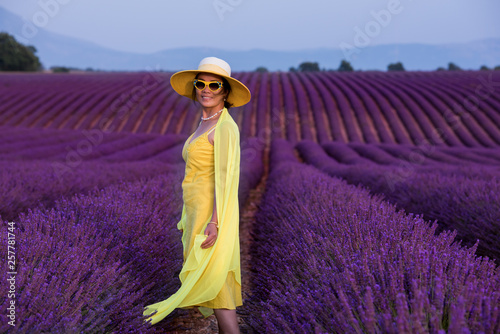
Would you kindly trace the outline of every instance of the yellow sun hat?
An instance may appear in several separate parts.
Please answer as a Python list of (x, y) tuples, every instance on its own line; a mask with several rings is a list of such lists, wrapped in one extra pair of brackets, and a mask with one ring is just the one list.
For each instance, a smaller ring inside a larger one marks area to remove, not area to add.
[(218, 75), (226, 79), (231, 87), (231, 91), (226, 100), (235, 107), (241, 106), (249, 102), (251, 98), (251, 94), (248, 88), (242, 83), (236, 79), (231, 77), (231, 69), (229, 64), (223, 60), (215, 57), (205, 57), (199, 64), (197, 70), (186, 70), (174, 73), (170, 79), (171, 86), (178, 94), (192, 99), (192, 93), (194, 88), (193, 81), (198, 73), (208, 73)]

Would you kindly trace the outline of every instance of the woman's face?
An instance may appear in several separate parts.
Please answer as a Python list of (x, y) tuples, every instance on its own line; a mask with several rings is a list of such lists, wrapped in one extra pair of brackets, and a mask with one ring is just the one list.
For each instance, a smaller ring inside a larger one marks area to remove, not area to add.
[[(225, 92), (224, 87), (214, 92), (209, 89), (207, 84), (203, 90), (195, 89), (196, 93), (196, 97), (199, 103), (205, 108), (216, 107), (220, 106), (222, 108), (224, 104)], [(204, 73), (200, 73), (197, 78), (206, 81), (212, 81), (214, 80), (222, 82), (222, 77), (214, 74)]]

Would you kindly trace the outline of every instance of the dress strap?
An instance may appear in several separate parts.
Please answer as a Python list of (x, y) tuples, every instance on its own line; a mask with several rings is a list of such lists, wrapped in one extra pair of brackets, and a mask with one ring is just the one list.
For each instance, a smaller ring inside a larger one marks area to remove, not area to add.
[(207, 137), (209, 133), (210, 135), (210, 131), (211, 133), (215, 128), (217, 124), (215, 125), (211, 128), (211, 129), (207, 131)]

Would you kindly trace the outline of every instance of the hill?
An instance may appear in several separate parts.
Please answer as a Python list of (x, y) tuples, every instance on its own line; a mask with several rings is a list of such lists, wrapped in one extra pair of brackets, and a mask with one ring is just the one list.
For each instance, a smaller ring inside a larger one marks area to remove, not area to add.
[[(0, 31), (5, 31), (15, 36), (21, 43), (35, 46), (38, 50), (38, 55), (46, 68), (53, 66), (64, 66), (84, 69), (89, 68), (114, 71), (164, 70), (171, 71), (190, 68), (205, 56), (216, 56), (227, 60), (235, 71), (251, 71), (262, 65), (272, 71), (286, 70), (305, 61), (317, 61), (323, 69), (336, 69), (346, 56), (337, 44), (331, 48), (290, 51), (275, 51), (255, 49), (243, 51), (236, 51), (202, 47), (182, 48), (173, 48), (150, 54), (123, 52), (114, 50), (86, 41), (54, 33), (38, 28), (0, 6)], [(370, 70), (386, 70), (388, 63), (401, 61), (407, 70), (434, 70), (439, 67), (446, 67), (450, 61), (465, 69), (479, 69), (482, 64), (491, 67), (499, 65), (500, 53), (500, 39), (488, 39), (461, 44), (434, 45), (422, 44), (395, 44), (370, 46), (359, 49), (359, 52), (350, 59), (355, 69)], [(344, 41), (349, 44), (355, 44), (351, 41)]]

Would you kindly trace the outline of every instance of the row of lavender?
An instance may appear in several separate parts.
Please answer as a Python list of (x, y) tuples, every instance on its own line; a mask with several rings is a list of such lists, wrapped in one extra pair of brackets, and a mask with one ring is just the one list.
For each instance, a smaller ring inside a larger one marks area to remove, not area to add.
[[(34, 209), (24, 213), (15, 221), (16, 249), (16, 316), (15, 327), (8, 326), (7, 321), (2, 321), (1, 332), (36, 333), (68, 333), (147, 332), (147, 327), (142, 324), (142, 308), (145, 304), (163, 299), (178, 288), (177, 276), (182, 262), (182, 246), (179, 242), (180, 237), (176, 227), (182, 203), (180, 192), (180, 173), (170, 173), (134, 182), (120, 181), (103, 189), (94, 189), (88, 195), (79, 194), (59, 199), (52, 209)], [(7, 309), (9, 301), (3, 293), (0, 303), (3, 310)], [(1, 248), (0, 255), (6, 259), (6, 248)], [(6, 291), (6, 280), (1, 280), (2, 291)]]
[[(43, 208), (52, 206), (58, 198), (88, 191), (96, 187), (101, 188), (121, 180), (135, 180), (141, 178), (149, 178), (158, 174), (171, 172), (181, 168), (180, 164), (173, 163), (182, 161), (179, 145), (182, 139), (177, 136), (159, 136), (144, 134), (108, 133), (93, 131), (53, 130), (3, 127), (0, 136), (0, 186), (2, 190), (0, 197), (0, 214), (7, 220), (14, 220), (22, 212), (35, 207)], [(156, 161), (141, 160), (142, 155), (153, 156), (158, 152)], [(144, 149), (144, 144), (156, 140), (157, 150), (150, 144), (151, 150)]]
[[(181, 169), (184, 165), (181, 153), (182, 147), (186, 138), (179, 135), (166, 135), (111, 133), (102, 133), (95, 131), (67, 131), (42, 129), (4, 128), (0, 135), (0, 186), (3, 191), (0, 195), (0, 214), (7, 220), (14, 220), (19, 213), (35, 207), (50, 207), (56, 199), (64, 195), (86, 192), (94, 187), (101, 188), (120, 180), (133, 180), (141, 178), (149, 178), (155, 175)], [(241, 143), (242, 173), (248, 176), (241, 180), (240, 190), (241, 194), (246, 194), (255, 186), (263, 172), (263, 162), (261, 158), (264, 143), (256, 138), (250, 138)]]
[[(413, 145), (429, 142), (435, 145), (481, 147), (493, 147), (500, 144), (500, 88), (499, 71), (467, 71), (462, 73), (413, 72), (399, 73), (371, 72), (339, 73), (328, 72), (310, 73), (252, 73), (248, 72), (236, 73), (235, 77), (248, 85), (253, 97), (250, 103), (235, 110), (234, 116), (242, 131), (242, 138), (257, 137), (264, 131), (271, 131), (273, 138), (285, 138), (294, 143), (304, 139), (320, 142), (393, 143)], [(0, 125), (60, 129), (98, 130), (113, 132), (131, 132), (165, 134), (189, 134), (197, 123), (199, 111), (193, 103), (175, 93), (169, 84), (170, 73), (131, 73), (68, 75), (25, 75), (5, 74), (0, 76)]]
[[(182, 163), (181, 152), (186, 136), (180, 135), (171, 135), (116, 133), (95, 130), (72, 131), (2, 127), (0, 135), (0, 160), (48, 160), (64, 162), (69, 167), (78, 164), (82, 161), (99, 160), (110, 162), (153, 160), (168, 163)], [(452, 165), (473, 163), (488, 165), (500, 165), (500, 154), (497, 148), (478, 148), (434, 146), (427, 144), (417, 145), (346, 143), (329, 141), (322, 143), (326, 150), (340, 163), (346, 164), (359, 163), (374, 163), (384, 165), (396, 165), (408, 162), (414, 165), (430, 165), (443, 163)], [(265, 142), (265, 136), (244, 138), (241, 143), (253, 141)], [(301, 142), (311, 142), (309, 139)], [(65, 167), (61, 166), (61, 172)]]
[[(19, 128), (4, 128), (1, 135), (0, 183), (3, 191), (0, 197), (0, 215), (5, 229), (13, 221), (16, 246), (16, 320), (14, 328), (2, 320), (2, 332), (36, 333), (45, 332), (63, 333), (100, 332), (155, 332), (142, 324), (142, 304), (147, 299), (157, 300), (177, 289), (176, 275), (182, 262), (182, 252), (175, 226), (179, 218), (182, 198), (180, 186), (183, 169), (181, 164), (172, 164), (167, 161), (139, 160), (143, 152), (141, 144), (153, 140), (157, 136), (71, 131), (30, 130)], [(164, 136), (164, 147), (172, 147), (179, 138)], [(10, 300), (3, 294), (0, 303), (4, 309), (8, 308)], [(135, 148), (138, 159), (127, 160), (126, 155)], [(101, 159), (107, 156), (115, 157), (121, 153), (124, 159)], [(3, 279), (0, 288), (7, 292), (7, 281)], [(6, 248), (0, 252), (2, 257), (7, 258)], [(183, 160), (171, 154), (171, 161)], [(165, 259), (165, 253), (173, 255)]]
[(271, 149), (271, 170), (263, 200), (259, 206), (253, 250), (254, 285), (251, 300), (246, 303), (250, 325), (259, 333), (441, 333), (497, 333), (500, 329), (500, 270), (493, 261), (475, 256), (475, 248), (464, 248), (454, 241), (455, 234), (447, 231), (435, 236), (436, 225), (431, 225), (420, 217), (406, 214), (377, 196), (371, 196), (368, 191), (322, 173), (316, 168), (299, 163), (293, 152), (293, 145), (283, 140), (274, 140)]
[[(0, 208), (16, 218), (14, 222), (16, 241), (16, 327), (10, 327), (7, 321), (2, 321), (1, 330), (22, 333), (84, 333), (125, 332), (154, 333), (173, 329), (170, 321), (176, 313), (155, 327), (144, 326), (142, 316), (143, 306), (164, 299), (175, 291), (180, 283), (177, 277), (182, 263), (182, 246), (176, 224), (180, 217), (182, 202), (181, 184), (184, 171), (181, 165), (169, 165), (150, 160), (142, 162), (124, 162), (117, 164), (100, 161), (84, 162), (61, 180), (59, 186), (50, 185), (55, 179), (48, 161), (25, 161), (9, 166), (10, 170), (2, 174), (4, 181), (11, 180), (10, 196), (20, 195), (13, 200), (23, 205), (16, 210), (6, 207)], [(245, 202), (249, 192), (261, 179), (263, 171), (262, 157), (263, 145), (256, 140), (249, 140), (242, 145), (242, 163), (239, 202), (241, 207)], [(0, 298), (0, 307), (6, 311), (10, 301), (5, 292)], [(10, 220), (1, 212), (0, 217), (6, 230)], [(3, 279), (0, 285), (1, 291), (7, 291), (9, 282)], [(0, 249), (0, 256), (7, 258), (7, 247)], [(26, 168), (16, 172), (23, 162)], [(6, 239), (7, 233), (3, 233), (2, 239)], [(8, 270), (4, 261), (4, 273)], [(11, 184), (21, 182), (24, 186)]]
[[(464, 241), (464, 245), (471, 246), (479, 240), (478, 254), (500, 260), (500, 245), (498, 241), (500, 232), (500, 163), (487, 165), (483, 162), (455, 163), (450, 159), (446, 165), (423, 155), (418, 158), (414, 151), (414, 159), (403, 163), (396, 161), (385, 165), (375, 164), (361, 158), (347, 159), (348, 153), (343, 153), (344, 161), (349, 160), (349, 164), (341, 164), (338, 160), (341, 147), (331, 144), (320, 145), (309, 141), (302, 141), (295, 146), (303, 161), (332, 176), (340, 177), (353, 184), (365, 186), (374, 194), (381, 194), (387, 200), (407, 212), (422, 214), (426, 220), (438, 220), (440, 232), (445, 229), (457, 230), (457, 238)], [(374, 150), (370, 153), (388, 161), (392, 158), (385, 150)], [(390, 150), (395, 150), (403, 156), (405, 152), (403, 147), (394, 146)], [(494, 159), (495, 150), (491, 150), (490, 164)], [(407, 158), (411, 151), (406, 151)]]
[(41, 161), (0, 161), (0, 186), (2, 190), (0, 194), (0, 214), (5, 220), (14, 221), (21, 212), (25, 212), (29, 209), (40, 208), (49, 208), (54, 205), (55, 201), (63, 196), (69, 196), (80, 193), (86, 193), (95, 188), (100, 189), (117, 182), (151, 178), (157, 175), (177, 171), (182, 169), (180, 165), (175, 165), (148, 161), (112, 163), (105, 163), (97, 161), (83, 162), (61, 174), (57, 174), (57, 167), (54, 162), (39, 160)]
[(70, 168), (79, 164), (83, 161), (98, 160), (109, 162), (136, 161), (154, 158), (158, 161), (168, 163), (178, 163), (182, 162), (181, 152), (186, 136), (178, 135), (163, 135), (139, 133), (135, 134), (106, 132), (97, 130), (88, 130), (79, 131), (65, 130), (35, 129), (4, 127), (0, 138), (1, 142), (0, 149), (0, 159), (9, 161), (16, 160), (46, 160), (63, 162), (58, 165), (61, 173)]
[[(156, 161), (169, 164), (184, 163), (181, 152), (187, 136), (179, 135), (166, 135), (135, 133), (114, 133), (91, 130), (86, 131), (37, 129), (0, 127), (0, 160), (9, 161), (26, 161), (30, 160), (45, 161), (51, 161), (59, 174), (63, 174), (78, 166), (84, 161), (119, 162)], [(265, 143), (263, 139), (252, 137), (242, 140), (241, 144), (242, 154), (248, 156), (254, 156), (254, 150), (262, 150)]]

